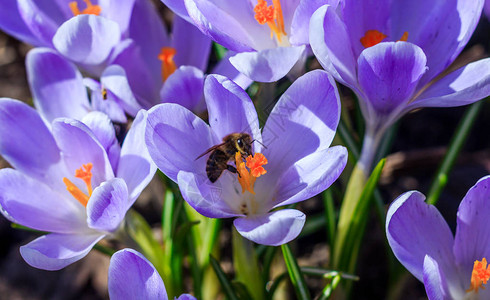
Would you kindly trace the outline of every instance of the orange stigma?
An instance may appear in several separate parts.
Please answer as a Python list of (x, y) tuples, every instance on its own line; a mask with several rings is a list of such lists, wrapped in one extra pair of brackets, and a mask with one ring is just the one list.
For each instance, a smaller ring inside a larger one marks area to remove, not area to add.
[(267, 24), (271, 30), (271, 39), (274, 33), (275, 34), (280, 44), (283, 35), (285, 36), (287, 35), (284, 28), (284, 22), (282, 10), (280, 0), (272, 0), (273, 5), (268, 6), (266, 0), (258, 0), (257, 4), (254, 8), (255, 18), (258, 23), (262, 25), (267, 23)]
[(487, 266), (487, 262), (486, 258), (483, 258), (481, 262), (477, 260), (474, 263), (473, 271), (472, 271), (470, 287), (466, 292), (475, 291), (477, 294), (479, 289), (480, 288), (484, 289), (485, 287), (482, 285), (487, 283), (487, 282), (490, 278), (490, 266)]
[(93, 5), (90, 0), (83, 0), (86, 4), (87, 7), (84, 10), (80, 11), (78, 7), (78, 3), (75, 1), (69, 2), (69, 6), (74, 16), (77, 16), (81, 14), (85, 14), (100, 15), (100, 14), (102, 10), (100, 6), (98, 5)]
[(162, 47), (159, 56), (158, 54), (158, 59), (162, 61), (162, 80), (165, 81), (177, 68), (175, 63), (173, 59), (176, 54), (176, 49), (171, 47)]
[(238, 151), (235, 155), (236, 166), (238, 173), (238, 180), (242, 188), (242, 193), (244, 193), (247, 189), (251, 194), (255, 194), (253, 187), (256, 179), (262, 175), (266, 174), (268, 172), (261, 166), (267, 164), (267, 160), (263, 154), (257, 153), (253, 156), (251, 155), (246, 158), (246, 164), (243, 160), (240, 152)]
[(92, 193), (92, 186), (91, 181), (92, 175), (91, 170), (93, 166), (91, 162), (87, 164), (83, 164), (81, 168), (75, 171), (75, 177), (83, 180), (87, 188), (88, 195), (82, 192), (76, 185), (71, 182), (68, 178), (64, 177), (63, 180), (68, 190), (74, 198), (78, 200), (82, 205), (86, 207), (89, 199)]
[(381, 42), (381, 41), (387, 37), (388, 36), (384, 34), (377, 30), (367, 30), (365, 34), (360, 40), (361, 44), (366, 48), (372, 47), (373, 46)]
[[(384, 40), (384, 39), (388, 36), (377, 30), (367, 30), (365, 34), (360, 40), (361, 44), (366, 48), (372, 47), (372, 46), (376, 45)], [(397, 41), (405, 41), (405, 43), (408, 39), (408, 32), (405, 31), (401, 38)]]

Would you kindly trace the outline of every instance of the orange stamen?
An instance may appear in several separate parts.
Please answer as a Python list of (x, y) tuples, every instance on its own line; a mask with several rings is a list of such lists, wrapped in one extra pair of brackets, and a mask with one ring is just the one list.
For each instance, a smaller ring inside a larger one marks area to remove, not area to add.
[(282, 35), (286, 36), (287, 35), (285, 31), (283, 15), (280, 0), (272, 0), (273, 5), (267, 7), (267, 2), (264, 0), (258, 0), (257, 4), (254, 8), (255, 18), (260, 25), (267, 24), (271, 30), (271, 39), (275, 33), (278, 41), (281, 43)]
[(471, 278), (470, 288), (465, 292), (476, 291), (474, 292), (478, 293), (479, 288), (485, 289), (484, 288), (483, 284), (487, 284), (487, 282), (490, 278), (490, 266), (487, 266), (487, 262), (486, 258), (483, 258), (481, 262), (477, 260), (475, 260)]
[(160, 54), (158, 55), (158, 59), (162, 61), (162, 80), (165, 81), (177, 68), (175, 63), (173, 59), (176, 54), (176, 49), (171, 47), (162, 47), (161, 50)]
[(77, 16), (81, 14), (85, 14), (100, 15), (100, 14), (102, 10), (100, 6), (98, 5), (93, 5), (90, 0), (83, 0), (86, 4), (87, 7), (82, 11), (80, 11), (78, 7), (78, 3), (75, 1), (69, 2), (69, 6), (74, 16)]
[(235, 159), (237, 170), (239, 175), (238, 180), (242, 188), (242, 192), (243, 194), (246, 190), (255, 195), (254, 188), (255, 179), (265, 174), (268, 172), (261, 166), (267, 164), (267, 160), (263, 154), (257, 153), (253, 156), (251, 155), (246, 158), (246, 164), (243, 160), (240, 152), (238, 151), (235, 155)]
[(75, 177), (83, 180), (87, 187), (88, 195), (82, 192), (76, 185), (71, 182), (68, 178), (64, 177), (63, 180), (68, 190), (74, 198), (78, 200), (82, 205), (86, 207), (89, 199), (93, 191), (91, 181), (92, 175), (91, 171), (92, 167), (92, 162), (87, 164), (83, 164), (81, 168), (75, 171)]
[(406, 42), (408, 39), (408, 32), (405, 31), (403, 35), (402, 36), (398, 41), (402, 41)]
[(377, 30), (367, 30), (365, 34), (360, 40), (361, 44), (366, 48), (372, 47), (373, 46), (381, 42), (381, 41), (387, 37), (388, 36), (384, 34)]
[(262, 175), (266, 174), (267, 172), (262, 166), (268, 163), (267, 159), (265, 157), (262, 153), (256, 153), (255, 156), (248, 156), (246, 159), (246, 167), (250, 169), (250, 173), (255, 177), (259, 177)]

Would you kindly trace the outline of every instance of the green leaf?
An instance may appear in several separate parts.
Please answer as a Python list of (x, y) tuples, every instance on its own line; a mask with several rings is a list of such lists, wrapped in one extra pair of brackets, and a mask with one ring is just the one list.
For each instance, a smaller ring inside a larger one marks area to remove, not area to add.
[(296, 293), (298, 299), (303, 300), (310, 299), (310, 294), (304, 278), (294, 256), (291, 251), (289, 246), (286, 244), (280, 246), (281, 247), (288, 272), (290, 278)]
[(341, 275), (339, 274), (335, 276), (329, 284), (327, 284), (318, 298), (318, 300), (324, 300), (329, 299), (333, 291), (335, 290), (339, 283), (341, 278)]
[(238, 296), (235, 294), (234, 289), (232, 285), (216, 259), (210, 255), (209, 260), (210, 264), (215, 272), (221, 285), (226, 296), (229, 300), (239, 300)]
[(426, 202), (433, 205), (437, 203), (441, 193), (448, 181), (449, 174), (456, 161), (459, 154), (474, 124), (480, 110), (485, 100), (482, 100), (473, 104), (468, 108), (459, 124), (449, 145), (446, 154), (437, 171), (429, 191)]
[(335, 248), (336, 228), (336, 217), (334, 203), (333, 195), (331, 189), (327, 189), (323, 194), (324, 208), (325, 212), (324, 216), (327, 227), (327, 231), (329, 244), (331, 251)]
[(213, 42), (213, 48), (215, 52), (217, 59), (220, 60), (226, 55), (227, 51), (227, 49), (221, 45), (217, 43)]
[(235, 229), (232, 230), (233, 262), (237, 280), (245, 284), (245, 286), (254, 298), (258, 300), (265, 299), (265, 285), (262, 281), (262, 277), (258, 267), (259, 265), (256, 253), (252, 242), (243, 238)]

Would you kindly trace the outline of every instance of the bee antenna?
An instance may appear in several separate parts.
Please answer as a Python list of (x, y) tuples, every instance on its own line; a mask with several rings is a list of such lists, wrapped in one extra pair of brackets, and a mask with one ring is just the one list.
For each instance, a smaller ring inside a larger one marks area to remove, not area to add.
[(253, 141), (250, 143), (257, 142), (263, 146), (263, 147), (267, 149), (267, 146), (266, 146), (261, 142), (257, 140), (253, 139), (255, 140), (251, 140)]

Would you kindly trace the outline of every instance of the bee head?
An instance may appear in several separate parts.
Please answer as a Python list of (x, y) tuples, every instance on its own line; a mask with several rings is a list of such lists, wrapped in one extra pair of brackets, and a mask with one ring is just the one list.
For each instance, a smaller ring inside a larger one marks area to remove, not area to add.
[(245, 133), (244, 133), (239, 136), (238, 136), (235, 143), (236, 147), (237, 150), (240, 151), (241, 155), (245, 157), (252, 155), (252, 140), (250, 135)]

